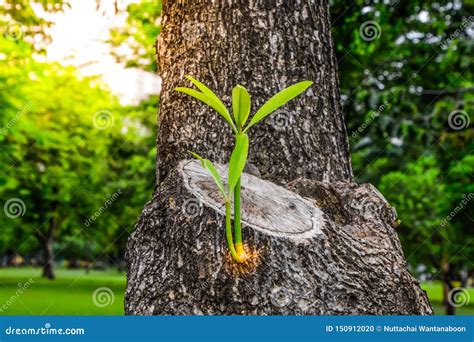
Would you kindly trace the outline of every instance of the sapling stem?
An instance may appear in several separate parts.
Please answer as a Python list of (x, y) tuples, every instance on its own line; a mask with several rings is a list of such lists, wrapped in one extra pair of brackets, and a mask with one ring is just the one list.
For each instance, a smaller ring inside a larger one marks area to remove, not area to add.
[(240, 257), (236, 251), (233, 240), (232, 232), (231, 217), (231, 204), (229, 200), (227, 200), (225, 204), (226, 212), (226, 234), (227, 244), (229, 248), (232, 257), (234, 261), (239, 262), (241, 262)]
[(241, 203), (240, 199), (241, 187), (241, 179), (240, 177), (234, 191), (234, 241), (237, 254), (241, 257), (243, 256), (244, 252), (242, 241), (241, 222)]
[[(239, 177), (235, 187), (233, 195), (234, 205), (234, 240), (236, 251), (241, 260), (244, 256), (244, 251), (242, 243), (241, 220), (241, 203), (240, 199), (241, 187), (241, 177)], [(242, 127), (241, 123), (237, 122), (238, 134), (242, 134)]]

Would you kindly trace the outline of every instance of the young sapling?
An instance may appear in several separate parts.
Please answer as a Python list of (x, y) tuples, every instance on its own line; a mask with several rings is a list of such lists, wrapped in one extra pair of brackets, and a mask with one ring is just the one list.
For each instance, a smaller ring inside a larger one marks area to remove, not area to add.
[[(249, 123), (245, 126), (251, 110), (251, 100), (248, 91), (241, 85), (235, 86), (232, 91), (232, 108), (233, 120), (227, 108), (212, 90), (191, 76), (186, 76), (199, 90), (183, 87), (175, 88), (175, 91), (187, 94), (210, 106), (228, 122), (235, 136), (235, 145), (231, 155), (229, 164), (226, 189), (220, 176), (212, 162), (190, 151), (191, 155), (198, 159), (211, 175), (224, 199), (226, 212), (226, 238), (228, 247), (233, 260), (239, 263), (245, 263), (249, 256), (243, 247), (241, 225), (241, 177), (248, 157), (249, 139), (247, 133), (249, 129), (280, 107), (299, 95), (312, 85), (312, 81), (302, 81), (284, 89), (268, 100), (253, 116)], [(231, 215), (232, 203), (234, 210), (234, 228), (232, 232)]]

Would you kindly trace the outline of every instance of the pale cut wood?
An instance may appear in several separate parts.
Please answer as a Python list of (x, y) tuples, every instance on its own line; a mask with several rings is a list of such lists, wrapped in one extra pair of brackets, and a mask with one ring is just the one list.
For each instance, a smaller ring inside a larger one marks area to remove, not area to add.
[[(242, 185), (241, 196), (242, 223), (250, 227), (261, 231), (267, 234), (282, 237), (288, 237), (296, 240), (308, 238), (318, 234), (323, 234), (322, 229), (324, 220), (322, 211), (314, 205), (314, 203), (282, 187), (249, 174), (243, 173), (241, 181)], [(224, 200), (208, 171), (203, 167), (199, 161), (186, 161), (181, 161), (180, 168), (182, 169), (184, 181), (191, 193), (205, 205), (210, 207), (225, 216), (225, 209)], [(216, 168), (224, 182), (226, 184), (228, 170), (227, 166), (216, 164)]]

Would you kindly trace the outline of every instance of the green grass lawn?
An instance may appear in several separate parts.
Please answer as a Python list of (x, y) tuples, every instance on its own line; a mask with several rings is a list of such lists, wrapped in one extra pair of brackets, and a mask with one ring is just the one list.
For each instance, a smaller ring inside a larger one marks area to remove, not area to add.
[[(0, 315), (123, 315), (123, 302), (125, 287), (125, 275), (114, 270), (100, 271), (91, 271), (87, 274), (82, 270), (71, 270), (61, 269), (57, 270), (57, 279), (53, 281), (40, 278), (40, 269), (22, 268), (0, 268), (0, 311)], [(442, 290), (440, 282), (424, 283), (422, 286), (427, 292), (437, 314), (443, 314), (444, 310), (442, 306)], [(456, 310), (458, 315), (474, 315), (474, 289), (469, 289), (471, 299), (469, 304)], [(94, 291), (101, 288), (109, 288), (96, 301), (99, 305), (95, 305), (93, 297)], [(33, 281), (20, 295), (16, 296), (17, 289), (27, 282), (31, 277)], [(8, 303), (7, 308), (3, 310), (2, 306)], [(109, 300), (113, 292), (113, 303)]]
[[(24, 284), (31, 277), (33, 281), (31, 285), (27, 287), (25, 291), (14, 299), (10, 300), (11, 304), (0, 315), (120, 315), (124, 314), (123, 303), (125, 287), (125, 275), (116, 270), (100, 271), (91, 271), (87, 274), (82, 270), (76, 270), (58, 269), (56, 273), (57, 279), (52, 281), (40, 278), (41, 273), (40, 269), (22, 268), (0, 268), (0, 308), (16, 293), (20, 283)], [(93, 295), (95, 290), (105, 287), (111, 289), (101, 295), (98, 295), (98, 301), (99, 306), (94, 304)], [(113, 303), (109, 298), (113, 292)], [(103, 306), (109, 302), (112, 304)]]

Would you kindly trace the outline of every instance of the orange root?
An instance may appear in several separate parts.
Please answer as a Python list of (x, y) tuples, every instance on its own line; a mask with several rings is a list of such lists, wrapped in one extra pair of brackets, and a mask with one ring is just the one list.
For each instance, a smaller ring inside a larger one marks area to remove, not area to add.
[(243, 244), (243, 250), (239, 256), (242, 262), (236, 262), (231, 256), (230, 252), (226, 254), (226, 267), (232, 274), (237, 275), (244, 275), (253, 273), (260, 263), (261, 261), (261, 254), (262, 254), (260, 250), (252, 250), (248, 244)]

